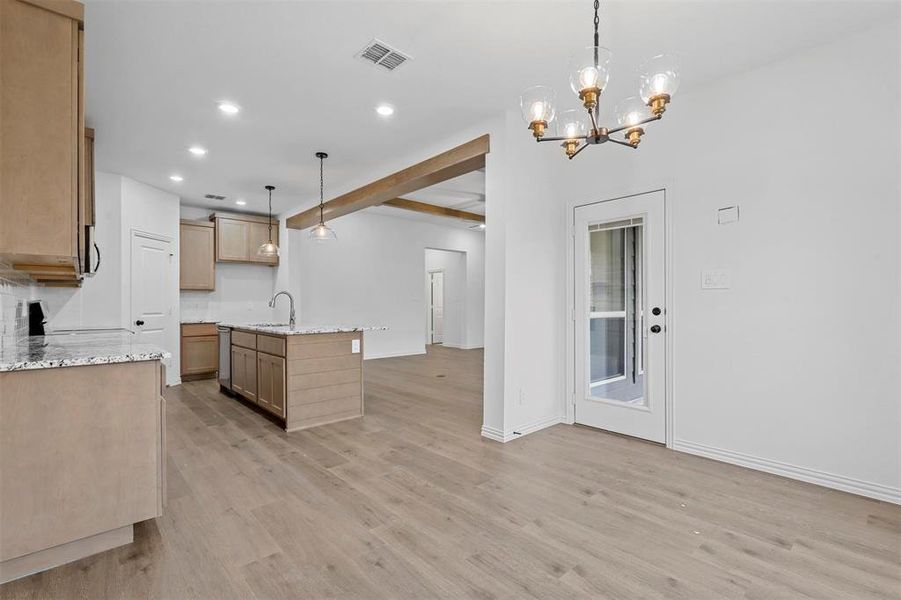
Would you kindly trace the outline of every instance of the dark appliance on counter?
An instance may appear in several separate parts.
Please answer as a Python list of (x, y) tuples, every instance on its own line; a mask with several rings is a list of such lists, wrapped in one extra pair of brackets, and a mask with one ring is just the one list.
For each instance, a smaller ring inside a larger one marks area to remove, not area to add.
[(28, 302), (28, 336), (41, 336), (45, 335), (45, 331), (46, 317), (43, 304), (40, 300)]

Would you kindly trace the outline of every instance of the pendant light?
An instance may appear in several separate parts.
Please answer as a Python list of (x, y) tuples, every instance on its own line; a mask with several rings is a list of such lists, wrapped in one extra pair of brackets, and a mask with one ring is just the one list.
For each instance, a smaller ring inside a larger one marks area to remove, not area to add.
[(324, 159), (328, 157), (328, 154), (320, 151), (314, 155), (320, 160), (320, 201), (319, 205), (320, 221), (310, 232), (310, 239), (319, 242), (323, 242), (337, 239), (336, 232), (324, 224), (324, 186), (323, 169)]
[(269, 196), (268, 229), (268, 241), (262, 244), (258, 249), (257, 254), (262, 257), (279, 257), (279, 249), (272, 239), (272, 191), (276, 188), (271, 185), (266, 185), (265, 188), (268, 192)]

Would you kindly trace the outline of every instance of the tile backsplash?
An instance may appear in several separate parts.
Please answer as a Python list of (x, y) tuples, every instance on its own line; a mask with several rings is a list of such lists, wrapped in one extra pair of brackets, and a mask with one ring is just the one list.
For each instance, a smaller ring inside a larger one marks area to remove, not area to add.
[(32, 298), (35, 285), (28, 277), (13, 269), (7, 264), (0, 262), (0, 345), (11, 342), (28, 335), (27, 301)]

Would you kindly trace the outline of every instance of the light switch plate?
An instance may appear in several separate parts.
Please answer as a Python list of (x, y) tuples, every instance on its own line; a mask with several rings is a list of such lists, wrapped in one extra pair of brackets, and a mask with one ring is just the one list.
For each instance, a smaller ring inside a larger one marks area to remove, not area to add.
[(360, 353), (360, 340), (358, 339), (353, 339), (352, 342), (352, 353)]
[(701, 282), (701, 289), (730, 289), (731, 285), (731, 275), (729, 269), (710, 269), (702, 271)]

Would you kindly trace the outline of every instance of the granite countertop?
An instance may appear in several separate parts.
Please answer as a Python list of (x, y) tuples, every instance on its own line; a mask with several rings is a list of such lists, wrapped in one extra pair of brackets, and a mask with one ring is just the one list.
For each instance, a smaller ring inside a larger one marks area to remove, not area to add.
[(189, 319), (181, 319), (180, 324), (218, 324), (219, 322), (218, 320), (210, 319), (193, 319), (187, 318)]
[(275, 335), (305, 335), (335, 333), (343, 333), (373, 331), (384, 331), (389, 329), (385, 326), (328, 325), (295, 325), (293, 329), (289, 325), (282, 323), (250, 323), (252, 324), (223, 322), (219, 325), (226, 327)]
[(0, 372), (121, 363), (170, 359), (170, 353), (154, 345), (136, 342), (136, 336), (129, 332), (113, 332), (111, 333), (98, 333), (40, 336), (27, 337), (17, 340), (5, 340), (0, 349)]

